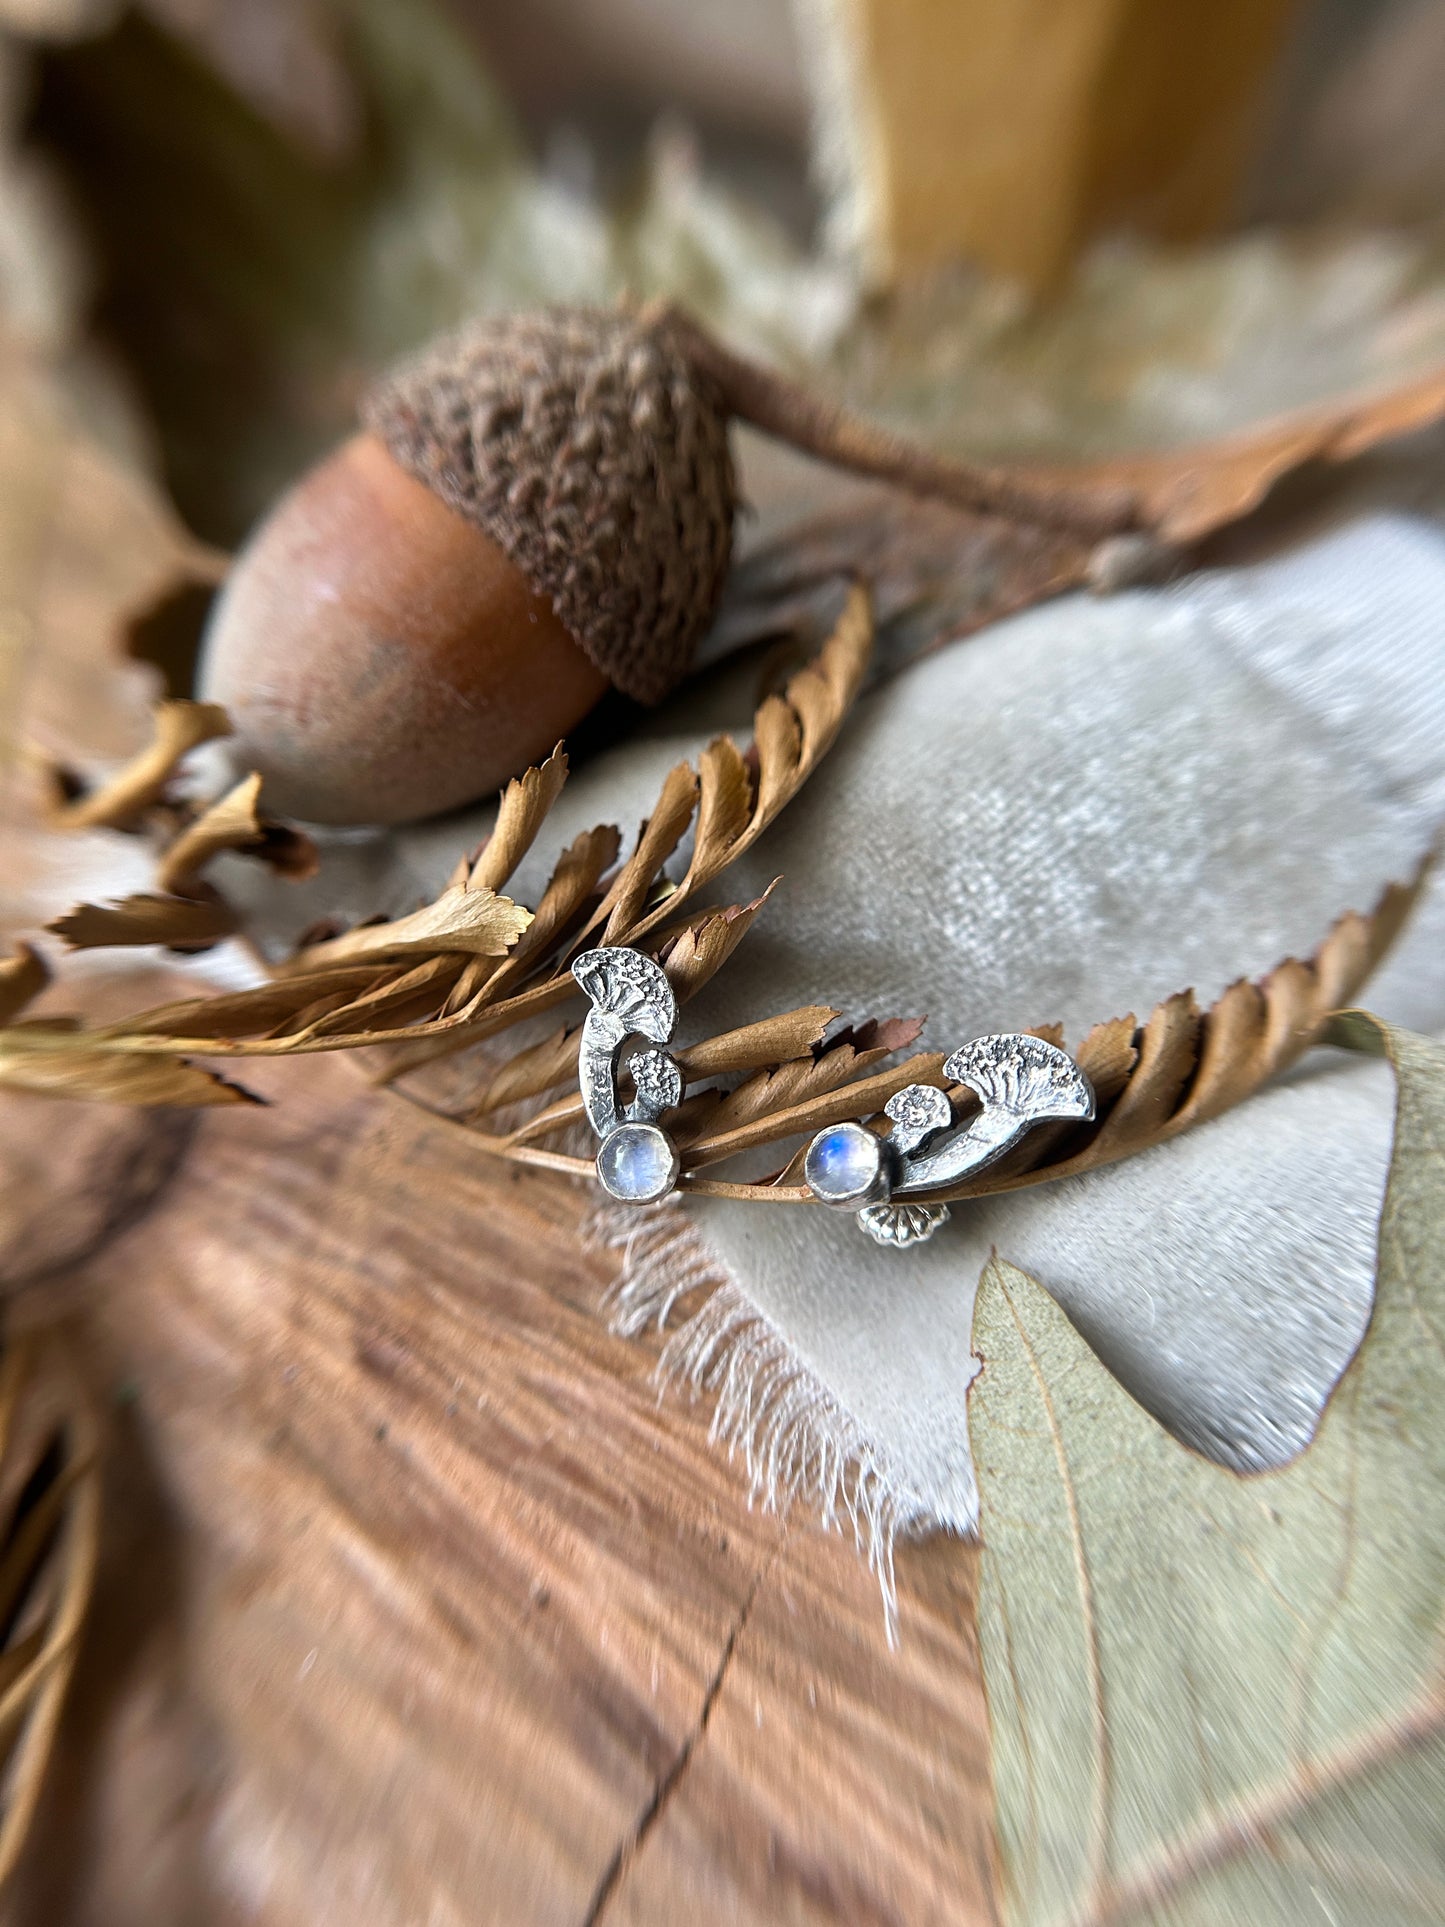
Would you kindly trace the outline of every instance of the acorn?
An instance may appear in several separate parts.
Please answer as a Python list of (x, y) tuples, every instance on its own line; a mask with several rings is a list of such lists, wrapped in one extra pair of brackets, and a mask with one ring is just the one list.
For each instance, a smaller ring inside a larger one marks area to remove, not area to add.
[(1003, 512), (1098, 537), (1128, 526), (1133, 504), (940, 459), (831, 407), (799, 386), (732, 354), (677, 310), (657, 305), (644, 311), (560, 310), (483, 319), (441, 340), (385, 377), (363, 401), (360, 431), (303, 477), (268, 515), (240, 552), (206, 629), (198, 694), (226, 706), (236, 731), (234, 755), (262, 773), (271, 809), (318, 823), (395, 823), (441, 812), (494, 790), (567, 736), (611, 686), (647, 705), (661, 701), (683, 677), (723, 592), (737, 503), (728, 421), (741, 417), (827, 460), (986, 512)]

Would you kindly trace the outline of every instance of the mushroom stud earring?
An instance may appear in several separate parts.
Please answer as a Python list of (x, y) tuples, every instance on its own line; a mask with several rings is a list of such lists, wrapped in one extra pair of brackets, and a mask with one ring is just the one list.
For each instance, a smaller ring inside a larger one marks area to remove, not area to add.
[(952, 1054), (944, 1063), (944, 1076), (977, 1094), (982, 1109), (965, 1124), (956, 1128), (947, 1094), (932, 1085), (912, 1085), (897, 1093), (884, 1108), (893, 1130), (881, 1137), (857, 1122), (845, 1122), (820, 1131), (806, 1150), (804, 1180), (819, 1201), (857, 1212), (860, 1227), (879, 1243), (900, 1248), (929, 1238), (949, 1214), (947, 1205), (907, 1202), (908, 1196), (954, 1184), (1003, 1156), (1034, 1127), (1048, 1121), (1086, 1121), (1094, 1117), (1095, 1095), (1087, 1077), (1064, 1051), (1032, 1035), (1011, 1034), (979, 1037)]
[[(623, 1203), (644, 1204), (658, 1201), (674, 1190), (679, 1170), (677, 1149), (655, 1120), (681, 1100), (684, 1079), (667, 1045), (678, 1022), (675, 996), (663, 970), (653, 959), (636, 950), (618, 946), (590, 950), (576, 959), (571, 973), (593, 1004), (583, 1024), (579, 1058), (580, 1090), (588, 1119), (601, 1142), (596, 1161), (597, 1177), (610, 1196)], [(631, 1076), (635, 1094), (624, 1104), (619, 1093), (619, 1076), (624, 1070)]]

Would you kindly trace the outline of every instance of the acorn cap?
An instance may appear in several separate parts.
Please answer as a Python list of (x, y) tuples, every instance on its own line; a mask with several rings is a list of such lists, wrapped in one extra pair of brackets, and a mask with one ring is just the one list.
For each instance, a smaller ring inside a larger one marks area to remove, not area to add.
[(561, 620), (602, 672), (625, 693), (646, 703), (658, 702), (679, 682), (718, 604), (730, 554), (736, 492), (721, 390), (690, 359), (663, 317), (618, 311), (572, 309), (484, 318), (437, 342), (383, 379), (363, 402), (362, 419), (400, 465), (488, 534), (555, 608)]

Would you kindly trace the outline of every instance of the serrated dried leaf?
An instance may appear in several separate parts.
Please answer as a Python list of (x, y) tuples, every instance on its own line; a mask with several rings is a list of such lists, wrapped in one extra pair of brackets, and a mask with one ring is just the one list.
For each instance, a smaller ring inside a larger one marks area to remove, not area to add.
[(11, 1023), (45, 987), (50, 977), (49, 969), (37, 951), (27, 943), (19, 943), (9, 958), (0, 963), (0, 1026)]
[(699, 794), (699, 778), (690, 765), (682, 762), (668, 772), (656, 806), (644, 825), (636, 847), (615, 880), (593, 920), (593, 927), (603, 922), (602, 944), (619, 944), (627, 941), (641, 929), (641, 914), (666, 861), (676, 849), (691, 822)]
[(257, 856), (279, 874), (297, 882), (315, 874), (320, 858), (313, 840), (298, 830), (263, 817), (260, 811), (261, 776), (250, 774), (182, 831), (163, 853), (157, 869), (157, 886), (164, 892), (185, 894), (192, 889), (207, 863), (225, 851)]
[(182, 1034), (204, 1044), (208, 1040), (235, 1040), (250, 1036), (263, 1039), (315, 999), (341, 994), (348, 999), (363, 993), (377, 978), (377, 966), (371, 962), (338, 966), (292, 979), (278, 979), (248, 990), (174, 1001), (95, 1032), (96, 1038), (153, 1037), (159, 1042)]
[[(778, 1108), (692, 1147), (694, 1159), (716, 1162), (848, 1119), (881, 1110), (890, 1097), (910, 1083), (942, 1083), (943, 1053), (923, 1053), (892, 1068)], [(758, 1194), (769, 1185), (728, 1187), (726, 1195)], [(710, 1188), (703, 1182), (697, 1189)]]
[(493, 991), (518, 977), (527, 965), (544, 955), (566, 935), (570, 926), (596, 892), (602, 877), (616, 860), (621, 839), (616, 827), (604, 825), (580, 833), (563, 852), (537, 906), (532, 924), (497, 973)]
[(658, 955), (680, 1003), (695, 995), (716, 973), (736, 949), (776, 887), (776, 881), (759, 897), (750, 902), (698, 914), (673, 939), (660, 947)]
[(501, 891), (532, 844), (566, 783), (569, 767), (564, 747), (560, 742), (542, 764), (528, 769), (521, 777), (511, 780), (503, 791), (495, 828), (470, 869), (466, 888)]
[(840, 1013), (829, 1005), (813, 1005), (765, 1018), (677, 1051), (677, 1059), (689, 1080), (763, 1069), (802, 1055), (821, 1043), (827, 1030)]
[(868, 591), (856, 583), (850, 590), (840, 620), (816, 657), (789, 680), (781, 694), (766, 696), (755, 717), (753, 742), (758, 774), (750, 808), (745, 808), (746, 761), (727, 738), (710, 745), (702, 760), (699, 826), (689, 867), (674, 896), (637, 921), (625, 937), (616, 918), (609, 925), (606, 941), (635, 941), (674, 914), (678, 906), (710, 882), (751, 847), (799, 791), (831, 747), (862, 686), (872, 648), (874, 627)]
[(78, 1033), (55, 1028), (44, 1033), (41, 1049), (29, 1047), (37, 1038), (35, 1031), (0, 1031), (0, 1088), (35, 1095), (148, 1106), (173, 1105), (190, 1107), (263, 1101), (243, 1088), (178, 1056), (163, 1054), (129, 1054), (91, 1045)]
[(364, 958), (380, 959), (405, 954), (431, 955), (442, 952), (488, 957), (502, 957), (533, 921), (532, 912), (487, 888), (469, 885), (449, 887), (433, 902), (407, 916), (387, 922), (366, 925), (306, 949), (280, 967), (280, 975), (295, 976)]
[[(576, 1082), (581, 1026), (563, 1026), (537, 1043), (517, 1053), (496, 1073), (472, 1107), (469, 1115), (479, 1117), (513, 1103), (541, 1095), (560, 1084)], [(583, 1115), (579, 1096), (575, 1115)]]
[(77, 797), (57, 781), (49, 819), (56, 828), (74, 830), (102, 827), (125, 828), (132, 826), (145, 811), (160, 800), (183, 758), (202, 743), (229, 735), (232, 729), (225, 711), (219, 705), (174, 699), (160, 704), (154, 714), (153, 742), (99, 788)]
[(687, 1145), (687, 1165), (694, 1168), (732, 1154), (730, 1147), (738, 1131), (757, 1122), (793, 1113), (855, 1081), (889, 1056), (914, 1044), (923, 1030), (923, 1020), (893, 1020), (863, 1026), (858, 1033), (843, 1032), (822, 1048), (758, 1070), (715, 1105), (697, 1130), (678, 1139)]
[(236, 932), (239, 926), (234, 910), (214, 893), (188, 898), (137, 893), (109, 905), (82, 904), (46, 926), (72, 949), (159, 944), (176, 951), (204, 950)]

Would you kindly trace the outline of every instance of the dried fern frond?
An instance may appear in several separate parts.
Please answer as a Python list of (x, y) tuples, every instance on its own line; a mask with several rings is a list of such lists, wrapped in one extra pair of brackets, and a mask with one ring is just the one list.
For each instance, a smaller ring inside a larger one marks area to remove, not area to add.
[(1074, 1175), (1149, 1149), (1235, 1107), (1325, 1039), (1334, 1014), (1352, 1001), (1396, 938), (1420, 892), (1425, 870), (1411, 884), (1388, 886), (1372, 914), (1348, 913), (1337, 921), (1311, 960), (1286, 959), (1258, 984), (1241, 980), (1228, 987), (1208, 1011), (1201, 1012), (1190, 991), (1160, 1002), (1141, 1030), (1129, 1018), (1095, 1026), (1075, 1055), (1095, 1086), (1099, 1113), (1081, 1143), (1065, 1144), (1025, 1166), (988, 1170), (939, 1199), (980, 1195)]
[(0, 1890), (10, 1878), (23, 1847), (49, 1759), (94, 1580), (99, 1528), (98, 1430), (92, 1406), (58, 1337), (26, 1335), (7, 1340), (0, 1361)]
[[(1285, 960), (1259, 983), (1238, 980), (1205, 1012), (1188, 991), (1161, 1001), (1141, 1029), (1132, 1016), (1105, 1022), (1091, 1030), (1074, 1055), (1096, 1089), (1097, 1113), (1092, 1123), (1036, 1132), (1008, 1159), (955, 1186), (917, 1194), (917, 1202), (943, 1202), (1004, 1191), (1079, 1174), (1159, 1145), (1246, 1099), (1326, 1037), (1334, 1013), (1351, 1002), (1396, 938), (1423, 886), (1425, 866), (1410, 884), (1388, 886), (1372, 914), (1349, 913), (1338, 920), (1310, 961)], [(820, 1102), (773, 1111), (742, 1127), (695, 1142), (683, 1161), (693, 1167), (842, 1121), (876, 1114), (894, 1091), (911, 1081), (944, 1085), (941, 1058), (921, 1059), (834, 1091)], [(700, 1194), (785, 1202), (810, 1202), (806, 1188), (786, 1182), (791, 1166), (781, 1181), (735, 1184), (683, 1174), (682, 1187)], [(1057, 1028), (1046, 1025), (1034, 1033), (1061, 1042)], [(949, 1093), (961, 1108), (973, 1101), (967, 1091)]]

